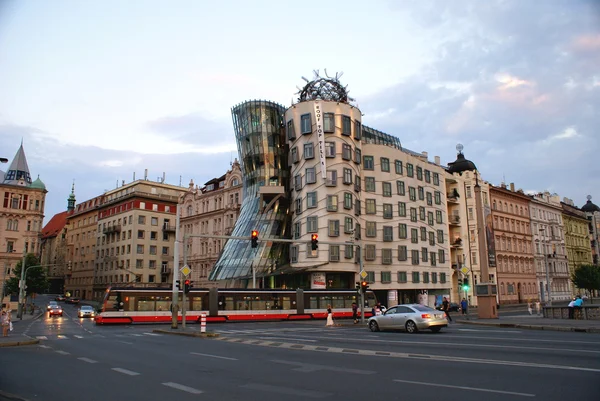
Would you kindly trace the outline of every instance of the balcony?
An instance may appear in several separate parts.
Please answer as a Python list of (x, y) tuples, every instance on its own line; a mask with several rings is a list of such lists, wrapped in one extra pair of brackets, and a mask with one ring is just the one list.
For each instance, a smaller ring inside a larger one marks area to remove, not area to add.
[(452, 247), (462, 247), (462, 239), (460, 238), (456, 238), (451, 244)]
[(175, 225), (165, 224), (163, 224), (162, 231), (165, 232), (170, 232), (174, 233), (176, 232), (176, 228)]
[(170, 275), (172, 269), (167, 267), (162, 267), (161, 270), (161, 274), (164, 275)]
[(121, 225), (119, 224), (120, 225), (115, 225), (109, 226), (103, 229), (103, 234), (117, 233), (121, 232)]
[(226, 205), (226, 209), (231, 210), (239, 210), (241, 206), (238, 202), (231, 202), (233, 203), (229, 203)]
[(451, 215), (449, 218), (449, 223), (452, 225), (459, 225), (460, 223), (460, 216), (458, 215)]

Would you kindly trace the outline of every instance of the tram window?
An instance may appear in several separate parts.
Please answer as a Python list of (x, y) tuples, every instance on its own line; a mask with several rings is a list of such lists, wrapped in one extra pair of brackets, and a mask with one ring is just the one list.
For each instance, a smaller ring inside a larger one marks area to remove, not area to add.
[(118, 311), (118, 308), (115, 307), (117, 303), (117, 294), (111, 294), (107, 299), (105, 306), (105, 310), (108, 311)]
[(282, 297), (280, 301), (280, 309), (288, 310), (292, 309), (292, 301), (290, 297)]
[(137, 302), (137, 310), (140, 311), (154, 311), (155, 309), (155, 300), (151, 297), (140, 297)]
[(157, 297), (156, 302), (156, 310), (159, 311), (170, 311), (171, 304), (171, 300), (170, 297)]
[(192, 310), (197, 311), (202, 311), (203, 309), (203, 301), (201, 296), (197, 296), (199, 297), (192, 297), (192, 301), (191, 302), (192, 306)]

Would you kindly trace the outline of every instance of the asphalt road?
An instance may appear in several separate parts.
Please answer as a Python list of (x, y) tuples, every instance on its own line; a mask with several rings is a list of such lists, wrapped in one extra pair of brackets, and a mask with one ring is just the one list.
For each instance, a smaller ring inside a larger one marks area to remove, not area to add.
[(533, 398), (542, 400), (595, 399), (600, 389), (600, 335), (583, 333), (530, 331), (515, 329), (477, 327), (455, 324), (437, 334), (424, 332), (413, 335), (400, 332), (371, 333), (362, 325), (326, 328), (323, 322), (298, 322), (211, 324), (209, 330), (220, 334), (217, 340), (164, 335), (151, 332), (158, 326), (95, 326), (91, 320), (76, 319), (76, 308), (66, 305), (64, 318), (41, 318), (20, 327), (29, 336), (42, 339), (41, 345), (3, 349), (0, 353), (0, 389), (33, 400), (193, 400), (305, 400), (309, 399), (350, 400), (378, 399), (467, 400), (516, 400)]

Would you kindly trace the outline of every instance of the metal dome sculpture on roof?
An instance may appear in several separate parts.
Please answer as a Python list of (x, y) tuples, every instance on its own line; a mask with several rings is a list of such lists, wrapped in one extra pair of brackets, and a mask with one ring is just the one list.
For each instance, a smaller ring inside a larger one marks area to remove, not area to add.
[(456, 161), (448, 164), (449, 166), (447, 170), (450, 173), (457, 173), (461, 174), (465, 171), (472, 171), (477, 170), (475, 164), (471, 161), (466, 159), (462, 151), (464, 148), (462, 144), (457, 144), (456, 149), (458, 152)]
[(593, 213), (596, 212), (600, 212), (600, 207), (599, 207), (591, 201), (592, 197), (593, 196), (589, 195), (587, 197), (587, 201), (585, 205), (581, 207), (581, 210), (585, 212)]
[(298, 87), (298, 102), (314, 100), (323, 100), (347, 103), (353, 102), (355, 100), (349, 97), (347, 87), (342, 85), (339, 80), (343, 73), (336, 73), (334, 77), (329, 77), (325, 69), (325, 77), (321, 77), (318, 70), (314, 70), (314, 77), (312, 81), (304, 77), (301, 78), (306, 81), (306, 85), (302, 88)]

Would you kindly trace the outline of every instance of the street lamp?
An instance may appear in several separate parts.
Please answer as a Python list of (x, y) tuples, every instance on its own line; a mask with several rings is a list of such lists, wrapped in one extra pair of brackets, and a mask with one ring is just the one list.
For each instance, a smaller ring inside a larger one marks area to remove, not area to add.
[(542, 234), (543, 241), (542, 242), (542, 250), (544, 254), (544, 259), (546, 278), (546, 283), (547, 305), (551, 305), (552, 302), (551, 297), (551, 285), (549, 277), (549, 270), (547, 260), (546, 243), (545, 228), (540, 228), (539, 230)]

